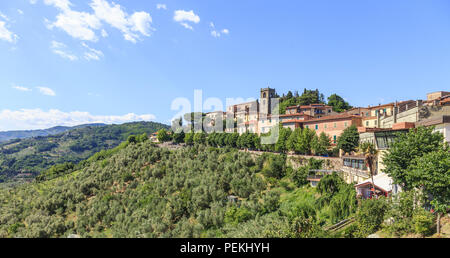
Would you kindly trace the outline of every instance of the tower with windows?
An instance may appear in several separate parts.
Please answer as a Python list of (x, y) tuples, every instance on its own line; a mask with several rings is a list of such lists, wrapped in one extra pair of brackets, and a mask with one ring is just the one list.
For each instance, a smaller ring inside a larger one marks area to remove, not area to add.
[(260, 113), (270, 115), (271, 113), (271, 101), (275, 96), (275, 89), (267, 88), (263, 88), (261, 89), (260, 100)]

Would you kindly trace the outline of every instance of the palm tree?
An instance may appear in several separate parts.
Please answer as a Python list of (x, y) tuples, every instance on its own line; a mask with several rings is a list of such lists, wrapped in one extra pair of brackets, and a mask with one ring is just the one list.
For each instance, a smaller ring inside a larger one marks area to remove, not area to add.
[(369, 169), (372, 182), (372, 189), (375, 191), (374, 177), (376, 161), (378, 153), (373, 143), (369, 142), (362, 142), (359, 147), (359, 151), (364, 155), (365, 159), (365, 163), (366, 165)]

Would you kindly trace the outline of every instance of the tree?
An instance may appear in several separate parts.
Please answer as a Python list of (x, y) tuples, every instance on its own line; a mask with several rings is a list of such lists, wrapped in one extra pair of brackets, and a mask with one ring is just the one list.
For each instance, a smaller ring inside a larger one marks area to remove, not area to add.
[(371, 199), (363, 200), (357, 211), (355, 218), (358, 230), (357, 235), (359, 237), (364, 237), (364, 238), (378, 230), (384, 219), (384, 215), (388, 207), (388, 206), (384, 198), (376, 199)]
[(237, 141), (239, 138), (239, 134), (236, 132), (235, 132), (231, 134), (230, 141), (230, 146), (232, 147), (236, 147), (237, 145)]
[(423, 188), (424, 193), (434, 199), (432, 203), (435, 209), (437, 215), (437, 219), (436, 223), (437, 227), (437, 233), (440, 234), (440, 218), (442, 213), (445, 212), (450, 202), (450, 151), (443, 149), (437, 151), (428, 153), (418, 158), (413, 167), (412, 174), (413, 186)]
[(137, 143), (137, 137), (135, 135), (131, 135), (127, 138), (127, 142), (130, 143)]
[[(415, 186), (414, 182), (417, 178), (414, 173), (411, 173), (413, 167), (417, 162), (419, 158), (426, 154), (444, 149), (444, 139), (442, 134), (438, 132), (433, 133), (434, 127), (417, 127), (419, 128), (412, 129), (407, 133), (398, 135), (398, 136), (391, 145), (384, 156), (383, 163), (385, 167), (383, 171), (391, 177), (395, 184), (401, 185), (404, 190), (408, 190)], [(432, 157), (427, 157), (427, 159), (432, 159)]]
[(166, 129), (162, 129), (158, 131), (158, 133), (157, 137), (158, 141), (162, 143), (163, 142), (171, 141), (170, 140), (170, 135), (168, 134)]
[(282, 153), (286, 152), (287, 148), (286, 149), (287, 143), (287, 142), (292, 132), (290, 128), (286, 128), (282, 127), (280, 128), (279, 137), (277, 142), (275, 145), (275, 151)]
[(312, 149), (312, 148), (311, 144), (313, 139), (316, 134), (314, 130), (308, 128), (304, 128), (301, 132), (300, 137), (297, 142), (297, 144), (296, 148), (298, 151), (299, 152), (303, 154), (310, 154)]
[(359, 144), (359, 134), (356, 126), (352, 125), (344, 130), (340, 137), (338, 138), (338, 142), (337, 144), (338, 148), (339, 148), (344, 151), (344, 155), (346, 153), (351, 153), (351, 152), (356, 150)]
[(301, 128), (295, 128), (295, 129), (290, 135), (286, 143), (286, 149), (290, 151), (293, 151), (297, 153), (298, 151), (297, 146), (299, 138), (300, 140), (301, 134)]
[(365, 163), (366, 165), (369, 169), (371, 177), (372, 183), (372, 188), (375, 192), (374, 176), (376, 163), (378, 152), (375, 147), (373, 143), (369, 142), (365, 142), (361, 144), (359, 148), (360, 150), (363, 154), (365, 159)]
[(200, 133), (195, 133), (193, 138), (193, 142), (197, 144), (205, 144), (206, 142), (206, 134), (203, 132), (198, 132)]
[(337, 173), (333, 172), (334, 173), (325, 176), (320, 180), (317, 186), (317, 191), (322, 194), (328, 194), (332, 196), (333, 195), (338, 192), (341, 186), (341, 185), (345, 183), (339, 176)]
[(319, 153), (321, 149), (321, 147), (319, 143), (319, 137), (316, 135), (315, 134), (311, 142), (311, 148), (313, 152), (315, 155), (319, 155)]
[(194, 134), (193, 132), (188, 132), (190, 133), (185, 134), (184, 142), (188, 145), (193, 145), (194, 141), (193, 142)]
[(183, 143), (184, 142), (185, 134), (183, 130), (181, 130), (183, 129), (179, 130), (179, 132), (174, 133), (173, 137), (173, 141), (177, 144)]
[(338, 112), (342, 112), (352, 108), (349, 104), (349, 103), (344, 100), (343, 98), (336, 94), (332, 94), (329, 98), (328, 96), (328, 105), (333, 107), (333, 111)]
[(312, 149), (316, 155), (323, 155), (328, 153), (328, 149), (331, 145), (331, 143), (330, 138), (325, 134), (327, 133), (322, 132), (319, 137), (315, 135), (311, 143), (311, 147)]
[(322, 153), (320, 154), (326, 154), (331, 145), (331, 140), (329, 136), (324, 132), (322, 132), (319, 137), (319, 143), (322, 149), (320, 150), (324, 152)]

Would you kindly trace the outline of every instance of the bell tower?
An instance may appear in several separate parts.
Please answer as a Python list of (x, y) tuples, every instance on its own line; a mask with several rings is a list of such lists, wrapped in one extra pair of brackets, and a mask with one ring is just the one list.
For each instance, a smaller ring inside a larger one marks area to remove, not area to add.
[(263, 114), (267, 114), (267, 115), (271, 114), (271, 99), (275, 97), (275, 89), (267, 88), (262, 88), (260, 94), (260, 112)]

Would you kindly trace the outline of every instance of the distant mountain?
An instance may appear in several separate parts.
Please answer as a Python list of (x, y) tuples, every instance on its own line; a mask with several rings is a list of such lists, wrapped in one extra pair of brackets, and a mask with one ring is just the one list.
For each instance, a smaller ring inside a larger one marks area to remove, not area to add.
[(58, 126), (47, 129), (35, 130), (24, 130), (10, 131), (6, 131), (0, 132), (0, 143), (16, 139), (22, 139), (35, 137), (40, 136), (45, 136), (58, 134), (69, 130), (91, 126), (93, 127), (98, 126), (104, 126), (107, 124), (103, 124), (97, 123), (95, 124), (87, 124), (70, 127), (62, 126)]
[(137, 122), (118, 125), (88, 125), (69, 130), (55, 135), (39, 136), (31, 138), (11, 140), (0, 144), (0, 183), (16, 178), (33, 178), (54, 165), (70, 162), (75, 164), (88, 158), (99, 151), (114, 148), (127, 139), (131, 135), (151, 134), (163, 128), (168, 129), (169, 125), (151, 122)]

